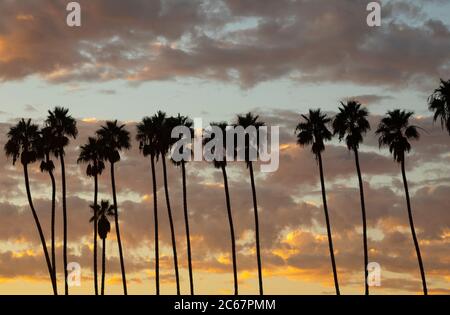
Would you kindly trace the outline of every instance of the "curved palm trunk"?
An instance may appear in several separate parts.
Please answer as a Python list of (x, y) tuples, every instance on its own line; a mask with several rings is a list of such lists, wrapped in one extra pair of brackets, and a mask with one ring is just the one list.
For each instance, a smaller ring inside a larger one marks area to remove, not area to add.
[(260, 247), (259, 226), (258, 213), (257, 202), (255, 185), (253, 168), (253, 164), (251, 161), (249, 164), (252, 192), (254, 209), (255, 223), (255, 230), (256, 246), (257, 262), (258, 268), (259, 290), (260, 295), (263, 295), (263, 288), (262, 269), (261, 258)]
[(170, 228), (171, 232), (171, 236), (173, 252), (174, 265), (175, 271), (176, 283), (177, 291), (177, 295), (180, 295), (180, 287), (179, 278), (178, 263), (175, 234), (173, 221), (170, 203), (169, 192), (168, 188), (167, 175), (165, 156), (163, 156), (162, 159), (163, 167), (164, 185), (166, 201), (169, 219)]
[(358, 150), (354, 148), (355, 160), (356, 166), (359, 184), (360, 198), (362, 215), (363, 231), (363, 236), (364, 258), (364, 269), (365, 291), (365, 295), (369, 295), (368, 276), (368, 269), (367, 271), (368, 263), (368, 253), (367, 232), (366, 215), (364, 195), (363, 184), (360, 167), (359, 160)]
[(105, 282), (105, 278), (106, 262), (105, 263), (106, 257), (106, 239), (102, 239), (102, 270), (101, 287), (101, 295), (104, 295)]
[(158, 219), (157, 196), (157, 187), (155, 169), (155, 165), (154, 158), (152, 155), (151, 160), (151, 168), (152, 174), (153, 192), (154, 209), (155, 241), (155, 275), (156, 295), (160, 294), (159, 271), (159, 242)]
[(65, 295), (69, 295), (68, 284), (68, 273), (67, 266), (68, 262), (67, 257), (67, 216), (66, 193), (66, 183), (65, 168), (64, 157), (61, 149), (60, 154), (61, 171), (62, 181), (62, 192), (63, 214), (63, 255), (64, 275), (65, 291)]
[(94, 244), (93, 248), (93, 252), (94, 276), (94, 285), (95, 295), (98, 295), (98, 281), (97, 260), (97, 236), (98, 238), (97, 231), (97, 225), (98, 221), (97, 214), (98, 192), (98, 176), (96, 173), (94, 176), (94, 219), (94, 236), (93, 240)]
[(405, 164), (404, 159), (401, 163), (401, 168), (406, 198), (408, 214), (411, 231), (416, 252), (418, 260), (423, 288), (424, 295), (427, 295), (428, 293), (426, 281), (424, 268), (418, 241), (417, 238), (414, 225), (411, 207), (407, 181), (405, 169)]
[(340, 291), (338, 281), (337, 271), (336, 266), (333, 246), (331, 229), (328, 211), (326, 194), (325, 189), (325, 185), (323, 171), (322, 160), (320, 152), (318, 155), (320, 175), (321, 188), (322, 192), (323, 205), (325, 214), (326, 223), (330, 254), (333, 272), (335, 287), (337, 296), (338, 295), (340, 295)]
[(120, 261), (122, 278), (123, 285), (124, 295), (127, 295), (127, 290), (126, 277), (124, 261), (121, 241), (118, 214), (118, 210), (116, 193), (115, 180), (114, 163), (110, 163), (111, 169), (110, 168), (111, 174), (111, 181), (113, 197), (114, 209), (115, 209), (114, 214), (115, 226), (116, 234), (119, 250)]
[[(52, 170), (49, 170), (49, 175), (51, 179), (52, 187), (52, 194), (51, 225), (51, 259), (53, 271), (53, 275), (55, 284), (56, 291), (57, 290), (56, 271), (56, 254), (55, 249), (56, 251), (55, 242), (55, 223), (56, 201), (56, 183), (54, 175)], [(47, 161), (48, 163), (48, 159), (47, 157)]]
[(190, 291), (191, 295), (194, 295), (194, 286), (193, 279), (192, 262), (191, 249), (190, 236), (188, 212), (187, 202), (186, 183), (186, 178), (185, 161), (182, 161), (181, 165), (182, 171), (182, 176), (183, 196), (183, 200), (184, 216), (185, 220), (186, 236), (187, 247), (188, 261), (189, 276), (190, 284)]
[(232, 251), (233, 272), (234, 278), (234, 295), (238, 295), (238, 281), (237, 266), (236, 251), (235, 236), (233, 220), (232, 216), (230, 199), (229, 192), (228, 182), (226, 169), (225, 165), (222, 165), (221, 169), (222, 169), (223, 178), (224, 182), (225, 193), (227, 209), (229, 223), (231, 239)]
[(23, 167), (27, 196), (28, 200), (36, 226), (37, 227), (44, 254), (53, 289), (54, 295), (57, 295), (56, 281), (50, 259), (45, 239), (40, 222), (33, 204), (30, 188), (28, 170), (27, 164), (24, 164)]

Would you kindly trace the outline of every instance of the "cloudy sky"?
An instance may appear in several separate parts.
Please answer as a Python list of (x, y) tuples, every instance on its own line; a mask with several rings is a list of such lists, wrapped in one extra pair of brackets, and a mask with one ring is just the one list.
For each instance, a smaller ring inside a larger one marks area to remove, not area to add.
[[(417, 231), (431, 293), (450, 293), (450, 217), (448, 198), (450, 191), (449, 136), (433, 123), (427, 108), (427, 98), (442, 78), (450, 79), (450, 2), (446, 0), (418, 1), (382, 1), (382, 27), (369, 28), (366, 23), (368, 1), (244, 0), (185, 1), (109, 0), (79, 1), (82, 9), (82, 27), (72, 29), (66, 25), (66, 1), (0, 0), (0, 144), (3, 148), (8, 128), (20, 117), (32, 118), (41, 124), (48, 110), (57, 105), (66, 106), (78, 121), (80, 135), (69, 145), (67, 157), (69, 227), (69, 259), (82, 265), (82, 286), (71, 290), (75, 293), (92, 293), (92, 249), (89, 204), (92, 199), (92, 182), (84, 176), (84, 168), (76, 164), (79, 148), (104, 120), (118, 119), (126, 123), (129, 131), (134, 135), (136, 121), (161, 109), (170, 114), (180, 113), (210, 121), (233, 120), (237, 113), (255, 111), (269, 125), (281, 126), (280, 170), (270, 174), (257, 174), (257, 192), (260, 209), (262, 256), (266, 294), (330, 294), (334, 292), (316, 163), (310, 151), (296, 147), (293, 131), (301, 113), (319, 107), (333, 115), (342, 99), (357, 98), (370, 110), (373, 130), (386, 110), (396, 108), (412, 110), (416, 114), (413, 123), (425, 129), (406, 162)], [(400, 293), (415, 294), (421, 291), (419, 271), (409, 227), (399, 168), (385, 151), (380, 151), (375, 136), (370, 131), (362, 148), (361, 159), (368, 213), (370, 261), (378, 262), (382, 269), (382, 286), (371, 290), (376, 294)], [(188, 164), (188, 196), (191, 224), (195, 283), (199, 294), (231, 293), (233, 286), (230, 261), (230, 244), (221, 174), (210, 165), (199, 162)], [(26, 200), (21, 170), (0, 155), (0, 293), (52, 293), (38, 239)], [(149, 161), (141, 156), (134, 142), (132, 149), (124, 154), (117, 171), (118, 197), (130, 294), (154, 293), (152, 201)], [(325, 174), (338, 271), (343, 294), (363, 293), (361, 219), (353, 157), (342, 144), (332, 141), (326, 148), (324, 159)], [(230, 164), (231, 199), (238, 240), (238, 270), (242, 293), (257, 293), (256, 265), (250, 183), (245, 165)], [(182, 292), (189, 292), (181, 196), (180, 169), (169, 166), (170, 185), (181, 268)], [(50, 217), (50, 179), (34, 165), (31, 170), (31, 184), (36, 206), (48, 238)], [(161, 202), (162, 293), (175, 293), (175, 288), (166, 207)], [(108, 240), (107, 293), (121, 293), (121, 288), (116, 243), (112, 233)], [(110, 198), (109, 176), (106, 172), (101, 179), (101, 198)], [(62, 253), (60, 225), (58, 231), (58, 255)], [(60, 288), (62, 284), (61, 257), (58, 257)], [(58, 223), (62, 220), (58, 197)], [(158, 192), (163, 201), (163, 191), (160, 186)]]

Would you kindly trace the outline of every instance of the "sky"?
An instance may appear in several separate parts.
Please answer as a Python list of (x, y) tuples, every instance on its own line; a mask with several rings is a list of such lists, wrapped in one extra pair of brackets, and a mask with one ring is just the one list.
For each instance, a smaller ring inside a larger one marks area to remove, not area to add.
[[(427, 107), (427, 98), (439, 84), (439, 78), (450, 78), (450, 1), (382, 1), (382, 26), (370, 28), (366, 23), (368, 1), (247, 0), (185, 1), (111, 0), (81, 1), (82, 26), (67, 27), (65, 6), (69, 1), (0, 0), (0, 146), (4, 145), (8, 128), (20, 118), (31, 118), (40, 125), (53, 106), (65, 106), (78, 121), (79, 136), (69, 144), (67, 156), (69, 226), (69, 259), (82, 265), (82, 285), (71, 290), (75, 294), (92, 294), (92, 247), (89, 205), (93, 197), (92, 181), (85, 176), (85, 166), (76, 164), (79, 148), (105, 120), (117, 119), (126, 124), (134, 138), (136, 122), (160, 109), (171, 115), (179, 113), (209, 121), (234, 121), (236, 114), (254, 111), (268, 124), (280, 126), (281, 136), (280, 169), (267, 175), (257, 172), (256, 183), (260, 214), (265, 292), (275, 294), (330, 294), (334, 292), (316, 162), (309, 149), (295, 146), (294, 128), (301, 115), (311, 108), (321, 108), (332, 116), (341, 102), (355, 97), (369, 109), (372, 129), (361, 148), (361, 160), (368, 212), (370, 261), (378, 262), (382, 269), (382, 285), (371, 290), (375, 294), (419, 294), (421, 289), (420, 276), (408, 224), (400, 171), (386, 150), (380, 150), (373, 131), (386, 110), (398, 108), (414, 111), (413, 123), (423, 128), (421, 140), (414, 144), (406, 162), (415, 221), (431, 293), (450, 294), (450, 214), (447, 209), (450, 190), (449, 135), (434, 123)], [(230, 243), (221, 173), (202, 161), (188, 165), (188, 201), (190, 213), (196, 291), (200, 294), (230, 294), (233, 288), (230, 257)], [(26, 200), (21, 169), (0, 155), (0, 294), (50, 294), (51, 290), (35, 227)], [(130, 294), (154, 294), (152, 205), (153, 201), (149, 161), (140, 155), (136, 142), (131, 150), (124, 153), (117, 169), (118, 200)], [(327, 145), (324, 158), (327, 193), (340, 282), (344, 294), (363, 293), (361, 215), (353, 158), (344, 145), (335, 140)], [(257, 279), (250, 183), (245, 165), (235, 163), (229, 166), (232, 207), (237, 229), (239, 279), (242, 293), (257, 293)], [(184, 225), (182, 212), (180, 170), (170, 164), (169, 177), (181, 271), (182, 292), (188, 293), (188, 280)], [(46, 174), (41, 174), (37, 164), (31, 168), (32, 193), (48, 239), (50, 216), (50, 182)], [(165, 204), (161, 201), (162, 290), (166, 295), (175, 292), (170, 240)], [(121, 293), (120, 274), (114, 233), (108, 238), (107, 293)], [(101, 178), (101, 198), (111, 199), (108, 171)], [(63, 284), (62, 260), (59, 255), (59, 287)], [(62, 252), (61, 226), (58, 226), (58, 255)], [(163, 188), (158, 186), (158, 200), (163, 200)], [(59, 195), (57, 220), (62, 221)], [(162, 184), (162, 174), (158, 173), (158, 182)]]

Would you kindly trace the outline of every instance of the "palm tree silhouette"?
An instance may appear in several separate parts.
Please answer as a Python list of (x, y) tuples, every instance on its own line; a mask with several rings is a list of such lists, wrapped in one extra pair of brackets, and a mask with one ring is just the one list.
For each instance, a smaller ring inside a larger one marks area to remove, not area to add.
[(46, 262), (54, 294), (57, 295), (57, 291), (55, 273), (52, 266), (49, 255), (44, 234), (37, 214), (33, 202), (30, 187), (28, 169), (29, 164), (36, 162), (38, 156), (39, 134), (39, 130), (38, 126), (32, 123), (30, 118), (29, 120), (21, 119), (15, 126), (11, 127), (7, 135), (8, 139), (4, 147), (4, 149), (6, 156), (12, 158), (13, 166), (20, 159), (23, 168), (25, 184), (28, 202), (38, 231)]
[(53, 173), (55, 168), (54, 164), (51, 158), (51, 155), (57, 155), (56, 138), (52, 131), (52, 129), (48, 127), (45, 127), (41, 129), (37, 147), (38, 153), (38, 157), (41, 161), (40, 168), (41, 172), (45, 172), (49, 174), (51, 180), (52, 190), (51, 213), (51, 259), (53, 271), (53, 276), (55, 280), (55, 286), (57, 286), (56, 275), (56, 266), (55, 225), (56, 199), (56, 183), (55, 178)]
[[(172, 162), (177, 166), (181, 166), (182, 177), (183, 197), (183, 205), (185, 225), (187, 246), (188, 264), (190, 291), (191, 295), (194, 295), (194, 285), (192, 265), (191, 244), (190, 240), (189, 217), (187, 202), (187, 196), (186, 173), (186, 166), (187, 160), (183, 159), (179, 162), (172, 159)], [(192, 130), (193, 122), (186, 116), (181, 116), (179, 113), (177, 116), (169, 118), (170, 122), (171, 128), (184, 126), (190, 130), (190, 135), (189, 141), (192, 141), (193, 129)], [(185, 150), (189, 150), (189, 155), (192, 155), (192, 151), (187, 146), (183, 146)], [(182, 137), (178, 138), (174, 138), (172, 142), (175, 142), (181, 139)], [(181, 154), (184, 152), (178, 152)]]
[[(231, 239), (232, 259), (233, 268), (234, 284), (234, 295), (238, 295), (238, 280), (236, 250), (236, 244), (234, 226), (231, 207), (230, 197), (229, 190), (227, 173), (226, 169), (227, 165), (226, 154), (226, 129), (228, 125), (226, 122), (220, 122), (216, 123), (211, 123), (211, 126), (215, 126), (221, 129), (222, 134), (221, 155), (221, 159), (213, 159), (214, 168), (221, 169), (223, 177), (225, 194), (227, 210), (230, 232)], [(204, 144), (209, 142), (212, 135), (211, 134), (204, 138)], [(218, 152), (211, 152), (216, 154)]]
[(409, 112), (397, 109), (392, 111), (388, 111), (385, 117), (381, 121), (376, 132), (379, 137), (379, 143), (380, 147), (387, 146), (390, 152), (393, 156), (396, 162), (400, 163), (406, 199), (409, 221), (414, 244), (419, 264), (423, 288), (424, 295), (427, 295), (427, 287), (424, 268), (421, 256), (421, 254), (415, 230), (412, 213), (405, 169), (405, 154), (411, 151), (411, 146), (408, 140), (418, 140), (420, 136), (418, 130), (418, 126), (410, 125), (409, 120), (413, 115), (413, 112)]
[(61, 107), (55, 107), (53, 111), (48, 111), (48, 116), (45, 122), (46, 126), (50, 128), (52, 133), (55, 137), (56, 153), (60, 160), (61, 167), (62, 187), (63, 222), (63, 256), (65, 291), (66, 296), (69, 292), (68, 288), (67, 251), (67, 215), (66, 192), (66, 186), (65, 165), (64, 156), (65, 154), (64, 147), (69, 144), (69, 137), (76, 139), (78, 132), (76, 125), (76, 120), (68, 114), (68, 109)]
[(116, 233), (119, 250), (120, 263), (121, 267), (122, 278), (124, 294), (127, 295), (127, 291), (126, 276), (120, 232), (119, 223), (115, 179), (115, 173), (114, 164), (120, 161), (120, 153), (123, 149), (127, 150), (131, 148), (129, 132), (125, 129), (125, 125), (118, 125), (117, 120), (113, 121), (109, 121), (97, 131), (97, 135), (101, 144), (103, 147), (102, 149), (105, 154), (105, 158), (110, 162), (110, 169), (112, 192), (113, 197), (114, 215)]
[(177, 295), (180, 295), (180, 286), (178, 265), (178, 261), (176, 245), (176, 238), (171, 208), (168, 184), (167, 174), (166, 157), (174, 141), (171, 137), (172, 126), (173, 120), (167, 118), (165, 113), (158, 111), (155, 117), (155, 121), (158, 127), (157, 128), (158, 131), (156, 139), (157, 139), (157, 145), (158, 151), (161, 155), (162, 164), (163, 168), (163, 175), (165, 195), (171, 233), (171, 237), (173, 253), (174, 265), (177, 291)]
[[(260, 248), (259, 221), (258, 216), (258, 212), (256, 192), (253, 167), (253, 162), (250, 158), (250, 151), (253, 145), (257, 152), (258, 149), (259, 141), (256, 141), (256, 145), (248, 135), (246, 135), (245, 142), (245, 156), (247, 167), (249, 170), (250, 175), (252, 192), (254, 212), (255, 228), (256, 251), (258, 272), (259, 287), (259, 291), (260, 295), (263, 295), (263, 283), (262, 268)], [(257, 131), (260, 127), (265, 126), (263, 122), (259, 121), (259, 116), (248, 113), (244, 115), (237, 115), (237, 121), (236, 126), (240, 126), (246, 129), (249, 127), (254, 127)]]
[(434, 112), (434, 121), (440, 119), (442, 128), (446, 128), (450, 136), (450, 79), (446, 81), (440, 79), (440, 85), (428, 99), (429, 110)]
[(360, 195), (361, 209), (362, 213), (363, 233), (364, 263), (365, 295), (369, 295), (369, 288), (367, 279), (368, 275), (368, 269), (367, 271), (368, 261), (367, 230), (365, 205), (363, 185), (359, 161), (359, 156), (358, 152), (359, 146), (363, 141), (363, 135), (367, 133), (370, 129), (370, 125), (367, 119), (369, 113), (367, 109), (362, 107), (362, 106), (358, 101), (349, 101), (345, 104), (341, 102), (342, 107), (339, 108), (339, 112), (333, 120), (333, 127), (334, 135), (338, 135), (340, 141), (345, 140), (348, 149), (354, 152), (356, 168), (358, 178)]
[(325, 141), (331, 140), (332, 134), (327, 127), (327, 126), (332, 120), (319, 109), (316, 110), (309, 110), (309, 115), (301, 115), (302, 119), (297, 126), (295, 131), (297, 135), (297, 143), (301, 146), (312, 145), (312, 153), (314, 154), (319, 165), (320, 178), (324, 211), (325, 215), (328, 239), (332, 267), (333, 271), (336, 294), (340, 295), (337, 272), (334, 253), (331, 229), (328, 210), (325, 186), (321, 153), (325, 150)]
[(90, 206), (94, 213), (90, 221), (99, 226), (95, 229), (98, 230), (98, 235), (102, 241), (102, 265), (101, 288), (101, 295), (104, 295), (105, 282), (106, 262), (106, 240), (107, 236), (110, 231), (110, 223), (107, 216), (115, 216), (114, 206), (110, 204), (108, 200), (103, 200), (98, 204), (91, 204)]
[[(84, 145), (80, 147), (80, 153), (78, 158), (77, 163), (87, 163), (86, 176), (94, 178), (94, 203), (92, 208), (94, 212), (94, 218), (98, 218), (96, 213), (98, 202), (98, 176), (102, 174), (103, 170), (105, 169), (104, 158), (103, 146), (97, 138), (89, 137), (88, 142)], [(95, 295), (98, 295), (98, 283), (97, 260), (97, 220), (94, 220), (93, 223), (94, 227), (93, 248), (93, 255), (94, 277), (94, 285)]]
[(149, 117), (144, 117), (141, 122), (137, 126), (137, 132), (136, 139), (139, 143), (139, 149), (145, 157), (150, 156), (152, 180), (153, 191), (154, 215), (154, 223), (155, 227), (154, 231), (155, 235), (154, 245), (155, 249), (155, 275), (156, 295), (160, 295), (159, 265), (159, 232), (157, 198), (157, 187), (155, 165), (155, 160), (159, 160), (160, 153), (158, 147), (158, 142), (159, 128), (163, 123), (164, 117), (156, 115)]

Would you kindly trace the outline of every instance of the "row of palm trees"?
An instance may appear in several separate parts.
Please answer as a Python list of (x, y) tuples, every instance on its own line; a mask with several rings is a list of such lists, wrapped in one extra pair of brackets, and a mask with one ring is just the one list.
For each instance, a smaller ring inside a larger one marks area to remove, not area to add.
[[(65, 166), (64, 161), (65, 149), (78, 133), (75, 120), (65, 108), (57, 107), (48, 114), (42, 128), (28, 120), (23, 119), (9, 129), (7, 142), (4, 149), (7, 156), (12, 158), (13, 165), (20, 159), (23, 169), (28, 202), (38, 231), (54, 294), (58, 294), (56, 275), (55, 243), (56, 181), (53, 172), (55, 168), (53, 157), (59, 159), (61, 170), (61, 185), (63, 224), (63, 263), (65, 279), (64, 293), (68, 295), (67, 268), (67, 212)], [(115, 165), (121, 160), (121, 151), (131, 149), (130, 133), (116, 121), (108, 121), (81, 147), (78, 162), (87, 164), (86, 175), (93, 178), (94, 184), (93, 202), (90, 206), (93, 212), (91, 220), (93, 227), (93, 262), (95, 295), (99, 294), (98, 285), (97, 247), (98, 237), (102, 240), (102, 274), (100, 294), (104, 294), (106, 237), (110, 231), (110, 223), (107, 217), (113, 217), (118, 245), (124, 294), (128, 294), (123, 250), (120, 236), (119, 215), (115, 178)], [(310, 145), (318, 163), (330, 255), (336, 294), (340, 294), (326, 194), (322, 155), (326, 142), (337, 136), (340, 141), (345, 141), (348, 149), (354, 153), (360, 194), (363, 234), (364, 258), (364, 280), (368, 275), (367, 267), (368, 263), (367, 229), (363, 182), (358, 153), (359, 147), (370, 128), (367, 109), (355, 100), (342, 103), (336, 116), (332, 118), (320, 110), (310, 110), (308, 114), (302, 115), (295, 131), (299, 146)], [(153, 195), (155, 278), (156, 294), (160, 294), (158, 201), (157, 194), (156, 165), (160, 160), (162, 165), (165, 199), (168, 213), (173, 255), (177, 294), (181, 294), (175, 233), (168, 185), (166, 160), (170, 158), (170, 150), (179, 139), (170, 137), (174, 126), (183, 126), (192, 129), (192, 121), (186, 116), (167, 117), (165, 113), (160, 111), (151, 117), (146, 117), (138, 124), (136, 137), (141, 153), (150, 160)], [(381, 120), (376, 131), (379, 138), (380, 147), (387, 146), (396, 161), (400, 164), (404, 187), (410, 227), (419, 265), (424, 295), (428, 292), (419, 245), (415, 231), (405, 169), (405, 156), (411, 149), (410, 141), (419, 139), (418, 127), (409, 123), (414, 113), (401, 110), (394, 110), (388, 112)], [(33, 203), (29, 181), (28, 166), (37, 161), (41, 161), (40, 170), (49, 174), (52, 187), (51, 220), (51, 258), (48, 251), (45, 237)], [(440, 120), (442, 127), (447, 129), (450, 135), (450, 81), (441, 80), (441, 84), (428, 99), (429, 109), (434, 112), (434, 121)], [(229, 190), (226, 158), (213, 160), (214, 167), (222, 171), (226, 205), (230, 231), (232, 261), (234, 284), (234, 294), (239, 294), (236, 255), (236, 243)], [(258, 209), (253, 164), (246, 152), (246, 164), (249, 171), (254, 212), (256, 251), (259, 288), (259, 293), (263, 295), (263, 283), (259, 231)], [(194, 295), (194, 285), (187, 199), (186, 168), (187, 159), (177, 163), (171, 159), (172, 163), (181, 168), (183, 192), (183, 207), (186, 235), (190, 293)], [(98, 179), (109, 162), (113, 204), (106, 200), (98, 201)], [(233, 125), (246, 128), (250, 126), (260, 127), (265, 125), (260, 121), (258, 116), (249, 113), (245, 115), (238, 115)], [(225, 132), (228, 122), (213, 123)], [(223, 154), (226, 154), (226, 137), (223, 137)], [(365, 280), (365, 294), (369, 295), (369, 287)], [(250, 141), (246, 140), (246, 151), (250, 150)]]

